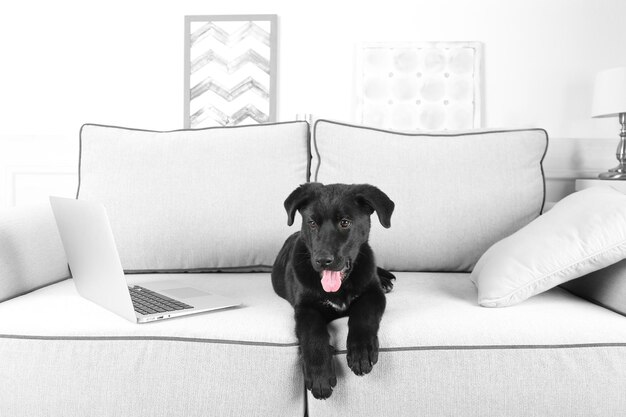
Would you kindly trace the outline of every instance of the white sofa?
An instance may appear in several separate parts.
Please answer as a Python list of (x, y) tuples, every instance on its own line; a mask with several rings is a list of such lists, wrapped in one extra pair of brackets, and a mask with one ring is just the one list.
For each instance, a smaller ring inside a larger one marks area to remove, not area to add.
[[(240, 308), (139, 325), (127, 321), (77, 295), (48, 204), (0, 211), (0, 415), (5, 416), (275, 416), (337, 416), (356, 415), (427, 416), (561, 416), (622, 415), (626, 409), (626, 317), (556, 287), (509, 308), (484, 308), (477, 304), (477, 293), (469, 273), (486, 248), (531, 222), (542, 211), (544, 196), (541, 162), (548, 142), (543, 131), (503, 131), (409, 135), (321, 121), (310, 136), (308, 125), (298, 122), (256, 127), (154, 132), (89, 125), (81, 132), (80, 198), (98, 199), (106, 205), (129, 284), (192, 274), (199, 286), (243, 301)], [(329, 182), (371, 182), (387, 192), (398, 207), (389, 237), (373, 225), (371, 243), (381, 265), (398, 272), (380, 327), (380, 360), (369, 375), (357, 377), (346, 367), (347, 318), (329, 323), (339, 381), (329, 400), (315, 400), (304, 388), (291, 305), (273, 293), (268, 270), (279, 247), (291, 232), (281, 205), (290, 190), (306, 180)], [(513, 151), (517, 161), (499, 161)], [(404, 172), (411, 167), (420, 175)]]

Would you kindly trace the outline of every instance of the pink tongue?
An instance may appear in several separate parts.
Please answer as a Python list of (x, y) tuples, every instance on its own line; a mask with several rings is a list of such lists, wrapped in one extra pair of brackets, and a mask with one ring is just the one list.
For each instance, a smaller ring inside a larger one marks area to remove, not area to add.
[(341, 277), (341, 271), (322, 270), (322, 278), (321, 282), (323, 289), (327, 292), (334, 292), (338, 291), (342, 284)]

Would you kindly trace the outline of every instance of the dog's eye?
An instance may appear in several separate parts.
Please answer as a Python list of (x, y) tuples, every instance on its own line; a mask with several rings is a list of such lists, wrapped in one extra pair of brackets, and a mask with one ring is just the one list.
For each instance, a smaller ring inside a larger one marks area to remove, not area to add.
[(317, 227), (317, 223), (315, 221), (311, 220), (307, 222), (309, 223), (308, 224), (311, 229), (316, 229)]
[(346, 229), (350, 227), (352, 223), (350, 220), (346, 219), (342, 219), (340, 222), (340, 226), (342, 229)]

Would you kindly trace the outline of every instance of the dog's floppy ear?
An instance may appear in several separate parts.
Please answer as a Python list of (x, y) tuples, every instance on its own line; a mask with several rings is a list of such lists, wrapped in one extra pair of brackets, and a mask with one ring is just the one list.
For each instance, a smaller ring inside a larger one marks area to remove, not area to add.
[(366, 184), (364, 185), (359, 185), (356, 192), (356, 198), (358, 203), (367, 207), (371, 210), (370, 214), (375, 210), (380, 222), (385, 228), (390, 228), (391, 225), (390, 220), (395, 207), (394, 203), (386, 194), (376, 187), (371, 185)]
[(296, 211), (307, 204), (313, 197), (315, 193), (315, 190), (320, 188), (323, 185), (319, 183), (307, 183), (301, 185), (288, 196), (284, 203), (285, 210), (287, 211), (288, 216), (288, 220), (287, 224), (290, 226), (293, 224)]

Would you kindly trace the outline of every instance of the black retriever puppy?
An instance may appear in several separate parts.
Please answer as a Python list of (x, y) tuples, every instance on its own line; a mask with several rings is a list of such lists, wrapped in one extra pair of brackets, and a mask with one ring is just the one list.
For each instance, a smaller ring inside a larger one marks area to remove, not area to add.
[(378, 359), (378, 328), (386, 305), (385, 292), (392, 290), (394, 275), (387, 271), (376, 267), (374, 256), (368, 242), (370, 227), (370, 216), (375, 210), (382, 225), (386, 228), (390, 228), (390, 219), (395, 205), (384, 192), (371, 185), (358, 185), (307, 183), (294, 190), (284, 202), (288, 217), (288, 225), (292, 225), (296, 211), (300, 212), (302, 219), (301, 231), (295, 233), (286, 240), (275, 261), (271, 275), (273, 288), (277, 294), (290, 302), (295, 311), (296, 331), (303, 363), (305, 384), (315, 398), (324, 399), (329, 397), (337, 381), (332, 359), (334, 348), (330, 346), (327, 324), (334, 319), (348, 315), (347, 364), (356, 375), (368, 374)]

